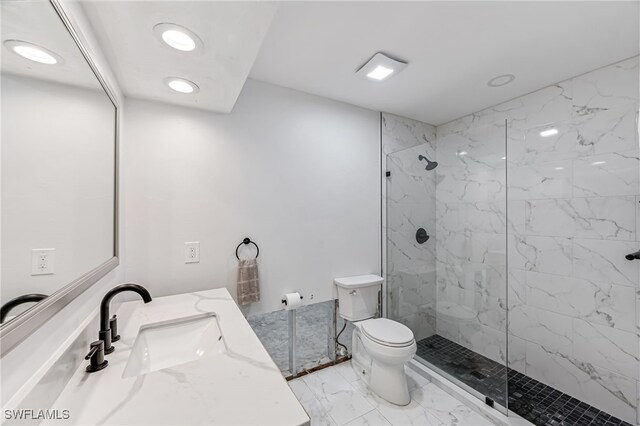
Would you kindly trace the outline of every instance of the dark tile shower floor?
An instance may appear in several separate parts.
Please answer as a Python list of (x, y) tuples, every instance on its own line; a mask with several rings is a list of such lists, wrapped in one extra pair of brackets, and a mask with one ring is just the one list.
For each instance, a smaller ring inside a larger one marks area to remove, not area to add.
[(505, 381), (508, 374), (509, 409), (536, 425), (541, 426), (631, 426), (630, 424), (542, 383), (470, 350), (438, 335), (434, 335), (417, 342), (417, 355), (436, 367), (490, 398), (500, 405), (505, 406)]

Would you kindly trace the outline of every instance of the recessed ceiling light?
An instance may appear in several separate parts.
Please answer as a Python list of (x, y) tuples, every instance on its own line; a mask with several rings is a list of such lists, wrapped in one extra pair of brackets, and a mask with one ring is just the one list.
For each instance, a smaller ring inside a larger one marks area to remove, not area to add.
[(552, 136), (558, 134), (558, 130), (554, 128), (550, 128), (552, 129), (549, 129), (542, 131), (539, 133), (541, 137), (547, 137)]
[(192, 51), (198, 48), (202, 48), (203, 44), (199, 37), (187, 28), (175, 24), (167, 23), (161, 23), (154, 26), (153, 30), (155, 35), (163, 42), (174, 49), (187, 52)]
[(505, 156), (501, 157), (501, 160), (506, 160), (507, 158), (508, 157)]
[(591, 164), (595, 166), (604, 164), (607, 162), (605, 161), (596, 161), (592, 163)]
[(503, 75), (497, 76), (488, 81), (487, 84), (490, 87), (498, 87), (506, 85), (510, 83), (515, 80), (515, 76), (512, 74), (505, 74)]
[(8, 40), (3, 43), (15, 53), (24, 58), (40, 63), (50, 65), (56, 64), (62, 62), (62, 58), (58, 55), (45, 48), (28, 42), (16, 40)]
[(187, 94), (196, 93), (199, 91), (199, 87), (193, 82), (182, 78), (174, 77), (169, 77), (164, 80), (167, 85), (173, 90), (178, 92)]
[(382, 81), (387, 79), (392, 76), (397, 74), (407, 66), (406, 62), (393, 59), (379, 52), (378, 52), (366, 63), (356, 71), (356, 75), (361, 78), (376, 81)]
[(560, 166), (553, 168), (558, 171), (564, 170), (564, 167)]

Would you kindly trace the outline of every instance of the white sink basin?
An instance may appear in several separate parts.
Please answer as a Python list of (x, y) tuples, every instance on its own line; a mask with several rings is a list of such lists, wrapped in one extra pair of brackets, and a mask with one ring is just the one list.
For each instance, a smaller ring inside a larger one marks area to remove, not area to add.
[(215, 313), (207, 313), (149, 324), (140, 328), (123, 374), (123, 378), (136, 376), (194, 361), (209, 355), (220, 354), (226, 352), (226, 345), (219, 326), (218, 319)]

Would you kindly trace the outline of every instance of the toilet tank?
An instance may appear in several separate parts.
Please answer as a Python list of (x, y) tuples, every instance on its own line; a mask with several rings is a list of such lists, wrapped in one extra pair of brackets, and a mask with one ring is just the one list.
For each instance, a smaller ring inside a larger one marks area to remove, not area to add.
[(333, 279), (337, 288), (337, 292), (339, 303), (339, 315), (343, 318), (350, 321), (358, 321), (374, 317), (378, 309), (378, 294), (381, 289), (383, 278), (376, 275), (363, 275)]

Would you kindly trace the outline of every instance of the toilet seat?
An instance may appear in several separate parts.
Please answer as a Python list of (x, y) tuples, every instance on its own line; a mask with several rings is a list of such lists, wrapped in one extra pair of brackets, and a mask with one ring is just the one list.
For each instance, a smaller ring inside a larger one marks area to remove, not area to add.
[(379, 344), (388, 347), (393, 347), (398, 348), (410, 346), (414, 343), (414, 336), (412, 331), (406, 326), (398, 322), (384, 318), (377, 318), (364, 321), (361, 324), (361, 330), (366, 337)]

